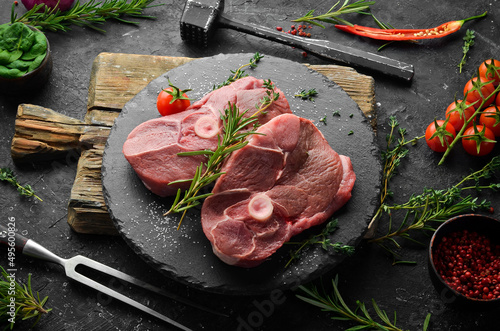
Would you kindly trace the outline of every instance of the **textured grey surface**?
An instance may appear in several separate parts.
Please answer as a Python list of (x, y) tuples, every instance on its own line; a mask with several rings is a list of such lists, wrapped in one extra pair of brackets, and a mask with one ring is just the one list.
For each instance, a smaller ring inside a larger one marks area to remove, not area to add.
[[(163, 216), (173, 202), (173, 198), (159, 198), (147, 190), (123, 156), (122, 147), (129, 133), (138, 125), (150, 119), (159, 117), (156, 107), (156, 96), (163, 86), (168, 85), (167, 78), (175, 85), (192, 89), (191, 98), (198, 100), (215, 86), (226, 80), (233, 70), (249, 62), (254, 54), (230, 54), (196, 60), (170, 71), (152, 82), (126, 105), (115, 122), (107, 142), (102, 165), (103, 186), (106, 203), (119, 231), (136, 252), (153, 266), (168, 276), (200, 289), (214, 292), (245, 295), (266, 294), (275, 289), (288, 289), (315, 279), (331, 269), (344, 259), (343, 254), (328, 253), (318, 245), (308, 251), (296, 262), (285, 268), (291, 252), (298, 247), (286, 245), (268, 261), (255, 268), (245, 269), (224, 264), (212, 253), (210, 244), (202, 232), (199, 209), (189, 212), (178, 231), (177, 227), (181, 214)], [(359, 243), (375, 211), (382, 168), (379, 159), (379, 152), (374, 142), (374, 131), (355, 102), (338, 86), (322, 75), (295, 62), (265, 55), (256, 68), (246, 69), (246, 73), (257, 78), (270, 79), (282, 90), (295, 114), (313, 121), (324, 135), (331, 147), (339, 153), (350, 157), (357, 177), (351, 200), (334, 218), (339, 218), (339, 228), (331, 237), (331, 241), (354, 245)], [(313, 87), (319, 92), (313, 101), (293, 97), (298, 91)], [(308, 235), (319, 233), (323, 227), (319, 226), (308, 231)], [(327, 124), (319, 121), (324, 117), (328, 117)], [(331, 115), (338, 110), (338, 116)]]

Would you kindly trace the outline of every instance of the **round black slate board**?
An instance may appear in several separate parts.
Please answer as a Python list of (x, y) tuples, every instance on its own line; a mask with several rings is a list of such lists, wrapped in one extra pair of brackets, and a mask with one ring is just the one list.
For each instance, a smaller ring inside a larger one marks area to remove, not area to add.
[[(155, 196), (146, 189), (122, 154), (122, 147), (129, 133), (140, 123), (159, 116), (156, 107), (156, 97), (160, 90), (168, 85), (167, 76), (175, 86), (194, 89), (188, 96), (196, 100), (212, 90), (213, 86), (225, 81), (233, 70), (248, 62), (254, 54), (217, 55), (218, 56), (196, 60), (176, 68), (156, 79), (127, 103), (115, 122), (108, 139), (103, 158), (102, 175), (104, 197), (111, 216), (118, 230), (131, 247), (152, 266), (167, 276), (199, 289), (226, 294), (252, 295), (268, 293), (275, 289), (288, 289), (312, 280), (330, 270), (344, 259), (345, 255), (323, 250), (319, 245), (306, 250), (301, 257), (285, 269), (286, 264), (295, 245), (285, 245), (268, 260), (256, 268), (245, 269), (224, 264), (212, 252), (210, 243), (203, 234), (200, 222), (200, 210), (191, 210), (183, 221), (181, 228), (177, 230), (179, 215), (162, 216), (172, 203), (172, 199)], [(323, 76), (301, 64), (265, 55), (256, 68), (246, 69), (246, 73), (258, 78), (271, 79), (285, 94), (293, 112), (297, 115), (314, 121), (334, 150), (351, 158), (357, 178), (351, 201), (333, 216), (339, 219), (339, 228), (330, 238), (335, 242), (356, 245), (361, 239), (374, 212), (379, 191), (381, 168), (378, 150), (375, 146), (373, 130), (355, 102), (337, 85)], [(315, 88), (318, 93), (313, 102), (293, 97), (298, 91)], [(299, 240), (322, 230), (322, 226), (318, 226), (295, 238)], [(319, 120), (326, 116), (326, 124)], [(338, 112), (340, 116), (334, 116), (333, 112)]]

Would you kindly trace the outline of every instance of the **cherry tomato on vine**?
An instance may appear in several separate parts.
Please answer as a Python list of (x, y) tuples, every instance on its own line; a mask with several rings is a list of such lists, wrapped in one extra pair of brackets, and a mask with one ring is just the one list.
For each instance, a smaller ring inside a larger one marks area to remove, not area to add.
[(488, 59), (481, 63), (479, 67), (479, 76), (482, 77), (486, 78), (488, 80), (494, 80), (493, 84), (497, 87), (500, 83), (500, 61), (495, 59)]
[(157, 101), (157, 108), (160, 114), (163, 116), (174, 114), (186, 110), (186, 108), (190, 106), (190, 100), (185, 93), (192, 90), (191, 89), (181, 90), (175, 86), (169, 81), (169, 87), (163, 90), (158, 94)]
[[(474, 108), (477, 109), (483, 104), (483, 108), (488, 106), (494, 101), (495, 95), (495, 88), (493, 84), (488, 82), (487, 78), (481, 77), (474, 77), (468, 81), (465, 85), (463, 93), (467, 102), (473, 104)], [(484, 104), (482, 100), (486, 100)]]
[(425, 139), (427, 144), (433, 151), (438, 152), (445, 152), (448, 146), (454, 139), (456, 135), (456, 131), (452, 124), (443, 120), (436, 120), (429, 124), (426, 130), (425, 135)]
[(481, 125), (476, 125), (465, 130), (462, 139), (462, 143), (463, 147), (468, 154), (476, 156), (483, 156), (489, 154), (493, 149), (496, 143), (495, 136), (492, 131), (485, 126)]
[[(449, 118), (449, 123), (452, 124), (456, 131), (458, 132), (463, 128), (464, 122), (470, 119), (476, 111), (472, 105), (471, 107), (469, 102), (462, 100), (456, 100), (450, 104), (447, 108), (445, 113), (447, 118)], [(471, 121), (468, 126), (473, 125)]]
[(495, 136), (495, 137), (499, 137), (500, 135), (500, 108), (498, 107), (492, 106), (483, 110), (482, 114), (480, 116), (479, 122), (480, 124), (485, 126), (491, 130)]
[(498, 93), (495, 101), (495, 105), (498, 107), (500, 107), (500, 93)]

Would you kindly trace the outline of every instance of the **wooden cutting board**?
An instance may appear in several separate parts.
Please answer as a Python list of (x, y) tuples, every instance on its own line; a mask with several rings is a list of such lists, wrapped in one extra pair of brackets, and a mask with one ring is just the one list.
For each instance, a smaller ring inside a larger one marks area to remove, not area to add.
[[(143, 55), (115, 53), (101, 53), (94, 60), (91, 73), (86, 116), (83, 121), (60, 114), (53, 110), (34, 105), (21, 104), (18, 109), (15, 134), (12, 141), (11, 153), (15, 162), (35, 162), (66, 157), (70, 154), (79, 155), (76, 175), (68, 205), (68, 223), (74, 231), (81, 233), (98, 234), (118, 234), (106, 208), (102, 192), (101, 174), (102, 156), (107, 138), (114, 121), (126, 103), (153, 80), (168, 71), (193, 60), (193, 58)], [(334, 65), (305, 65), (319, 72), (342, 87), (359, 106), (362, 111), (375, 126), (375, 110), (374, 81), (372, 77), (360, 74), (352, 68)]]

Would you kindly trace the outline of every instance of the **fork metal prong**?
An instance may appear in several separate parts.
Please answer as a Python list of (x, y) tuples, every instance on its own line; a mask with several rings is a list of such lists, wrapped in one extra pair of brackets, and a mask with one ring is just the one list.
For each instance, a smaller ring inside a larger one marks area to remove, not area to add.
[[(192, 331), (191, 329), (156, 311), (132, 299), (93, 280), (75, 271), (76, 265), (81, 264), (91, 267), (88, 264), (79, 262), (75, 263), (74, 257), (67, 260), (64, 266), (66, 274), (68, 277), (77, 281), (92, 288), (118, 300), (130, 305), (138, 309), (170, 324), (182, 330), (188, 331)], [(80, 258), (87, 259), (82, 256), (77, 256)], [(100, 264), (95, 261), (90, 260), (90, 262), (94, 262)]]
[(103, 273), (117, 278), (144, 289), (161, 295), (176, 301), (210, 313), (225, 317), (229, 315), (214, 310), (182, 297), (176, 294), (171, 293), (127, 274), (96, 261), (80, 255), (79, 255), (65, 261), (70, 264), (72, 268), (76, 270), (76, 266), (80, 264)]

